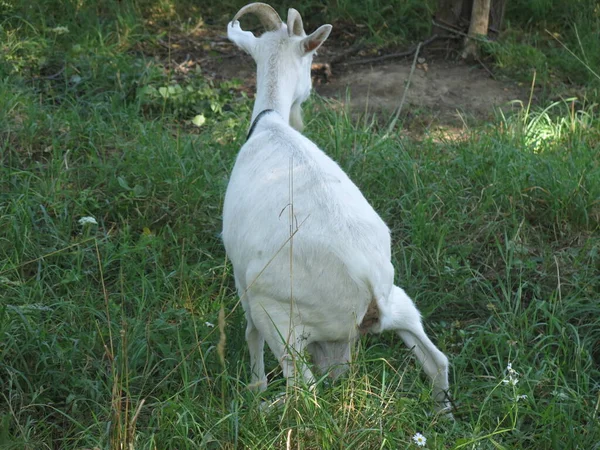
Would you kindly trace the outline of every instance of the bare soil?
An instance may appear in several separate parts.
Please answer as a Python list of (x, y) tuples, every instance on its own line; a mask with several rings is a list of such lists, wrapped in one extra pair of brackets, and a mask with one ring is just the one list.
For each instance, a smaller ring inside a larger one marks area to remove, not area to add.
[[(500, 109), (504, 111), (517, 107), (518, 101), (526, 103), (529, 95), (528, 87), (513, 82), (496, 79), (491, 71), (480, 63), (468, 64), (461, 61), (447, 60), (437, 52), (423, 51), (409, 85), (402, 111), (402, 118), (427, 118), (428, 125), (455, 126), (488, 120)], [(321, 68), (313, 72), (314, 88), (320, 95), (337, 100), (355, 114), (376, 113), (386, 117), (393, 113), (401, 102), (411, 70), (412, 57), (397, 60), (389, 59), (383, 62), (367, 62), (371, 59), (367, 52), (348, 52), (350, 45), (346, 42), (337, 48), (328, 41), (315, 60), (315, 65)], [(255, 91), (255, 67), (251, 58), (228, 41), (224, 35), (203, 30), (200, 36), (172, 36), (168, 44), (169, 64), (175, 71), (187, 72), (198, 64), (202, 70), (203, 75), (217, 81), (235, 78), (243, 80), (243, 90), (252, 96)]]
[[(498, 81), (492, 78), (489, 73), (482, 68), (459, 62), (425, 60), (424, 64), (418, 64), (410, 81), (402, 111), (406, 115), (424, 114), (439, 124), (456, 124), (466, 121), (489, 120), (498, 109), (508, 110), (515, 107), (514, 100), (527, 101), (527, 90), (515, 83)], [(329, 82), (316, 87), (317, 92), (326, 97), (336, 97), (349, 104), (351, 111), (393, 113), (398, 107), (403, 97), (410, 74), (412, 60), (376, 65), (355, 65), (343, 71), (333, 71)]]

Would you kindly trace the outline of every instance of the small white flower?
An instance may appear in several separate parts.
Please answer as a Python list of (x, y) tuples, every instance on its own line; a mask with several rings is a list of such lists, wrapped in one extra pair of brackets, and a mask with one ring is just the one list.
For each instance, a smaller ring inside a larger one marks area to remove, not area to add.
[(90, 224), (97, 225), (97, 222), (95, 218), (90, 216), (87, 216), (80, 218), (78, 222), (81, 225), (85, 225)]
[(417, 432), (412, 438), (415, 443), (417, 446), (422, 447), (426, 445), (426, 442), (427, 440), (421, 433)]
[(205, 321), (205, 326), (209, 327), (210, 328), (214, 328), (215, 325), (214, 324), (207, 321), (206, 323)]
[(517, 397), (517, 401), (521, 400), (525, 400), (529, 397), (525, 394), (521, 395), (518, 395)]
[(68, 27), (64, 26), (56, 26), (58, 27), (51, 28), (50, 31), (60, 35), (69, 33), (69, 31)]
[(512, 364), (510, 361), (507, 365), (506, 369), (507, 373), (507, 378), (503, 379), (502, 382), (505, 386), (506, 385), (516, 386), (519, 381), (518, 377), (519, 375), (517, 371), (513, 369)]
[(512, 368), (512, 364), (509, 362), (506, 369), (510, 376), (518, 376), (518, 372)]

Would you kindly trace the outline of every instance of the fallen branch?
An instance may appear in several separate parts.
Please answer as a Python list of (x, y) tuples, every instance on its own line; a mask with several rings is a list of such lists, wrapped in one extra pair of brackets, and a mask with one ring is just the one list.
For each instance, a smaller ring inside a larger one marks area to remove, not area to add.
[(474, 59), (485, 69), (492, 79), (496, 79), (496, 77), (492, 71), (482, 62), (480, 58), (479, 59), (478, 57)]
[(392, 59), (401, 58), (413, 55), (417, 50), (429, 44), (439, 37), (437, 34), (432, 35), (432, 36), (408, 50), (403, 52), (385, 55), (378, 57), (360, 60), (354, 61), (349, 62), (344, 64), (350, 65), (364, 64), (383, 61), (385, 60)]
[(362, 42), (352, 45), (350, 48), (335, 56), (329, 61), (329, 64), (332, 65), (340, 63), (346, 58), (349, 56), (354, 54), (360, 51), (366, 45)]
[(466, 33), (453, 28), (451, 28), (433, 20), (432, 19), (432, 24), (437, 27), (444, 30), (457, 35), (465, 37), (472, 40), (480, 42), (489, 43), (489, 39), (484, 38), (477, 36), (470, 36)]

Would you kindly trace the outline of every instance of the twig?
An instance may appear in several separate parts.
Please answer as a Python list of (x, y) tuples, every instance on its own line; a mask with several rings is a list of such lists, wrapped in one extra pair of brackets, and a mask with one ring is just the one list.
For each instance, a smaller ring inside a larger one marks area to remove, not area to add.
[(329, 62), (330, 65), (336, 64), (342, 62), (343, 59), (351, 55), (356, 53), (362, 49), (366, 45), (362, 42), (353, 45), (348, 49), (337, 55), (332, 58)]
[(45, 76), (34, 76), (30, 79), (33, 81), (34, 80), (53, 80), (58, 78), (62, 75), (66, 68), (66, 66), (64, 66), (56, 73), (51, 75)]
[(59, 78), (65, 70), (67, 66), (63, 66), (58, 72), (52, 75), (47, 76), (45, 77), (41, 77), (43, 78), (51, 80)]
[(421, 48), (429, 44), (439, 37), (436, 33), (429, 38), (408, 50), (403, 52), (390, 54), (368, 59), (353, 61), (346, 63), (348, 65), (364, 64), (381, 61), (385, 60), (390, 59), (400, 58), (409, 56), (416, 52)]
[(489, 43), (489, 40), (485, 38), (482, 38), (478, 36), (470, 36), (466, 33), (446, 26), (439, 23), (434, 20), (432, 20), (432, 24), (437, 27), (441, 29), (445, 30), (458, 35), (463, 36), (469, 39), (481, 42), (488, 43)]
[(444, 30), (461, 36), (468, 37), (469, 37), (467, 33), (458, 30), (442, 24), (433, 20), (432, 19), (432, 24), (437, 27)]
[[(439, 19), (432, 20), (432, 23), (440, 28), (442, 28), (442, 26), (438, 25), (440, 23), (447, 27), (448, 27), (454, 30), (460, 31), (460, 27), (450, 23), (442, 19), (437, 18)], [(435, 21), (436, 20), (439, 22), (437, 24)]]
[(416, 48), (410, 73), (403, 94), (401, 101), (395, 114), (388, 128), (387, 132), (388, 136), (392, 131), (395, 126), (401, 111), (406, 98), (407, 93), (409, 89), (411, 80), (415, 69), (419, 53), (422, 43), (419, 43)]
[(238, 58), (244, 58), (246, 55), (241, 52), (236, 52), (232, 54), (221, 54), (218, 56), (210, 56), (199, 59), (198, 62), (202, 63), (207, 62), (217, 61)]
[(175, 61), (175, 68), (179, 70), (182, 70), (184, 65), (188, 62), (189, 62), (191, 58), (189, 53), (187, 53), (185, 58), (183, 62), (179, 63), (176, 63)]
[(476, 58), (476, 60), (487, 72), (491, 77), (492, 79), (496, 79), (496, 78), (492, 71), (478, 58)]

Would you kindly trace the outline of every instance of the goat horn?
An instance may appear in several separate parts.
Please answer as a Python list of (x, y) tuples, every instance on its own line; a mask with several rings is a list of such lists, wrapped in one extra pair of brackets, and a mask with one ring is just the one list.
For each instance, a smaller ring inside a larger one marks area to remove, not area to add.
[(240, 17), (249, 13), (254, 13), (259, 19), (261, 23), (266, 29), (268, 31), (275, 31), (280, 29), (283, 22), (277, 12), (268, 4), (258, 2), (249, 4), (240, 9), (233, 19), (233, 21), (239, 20)]

